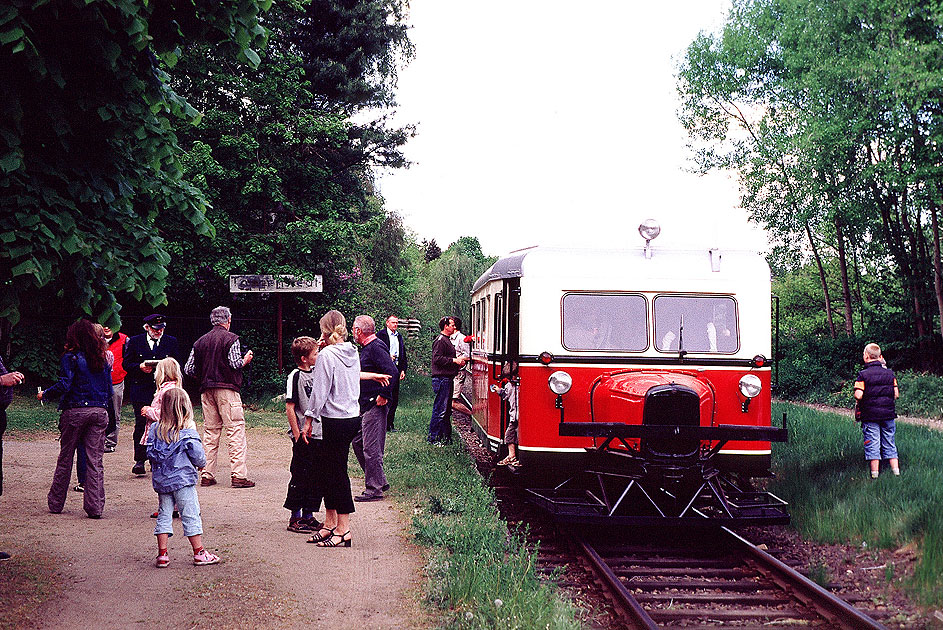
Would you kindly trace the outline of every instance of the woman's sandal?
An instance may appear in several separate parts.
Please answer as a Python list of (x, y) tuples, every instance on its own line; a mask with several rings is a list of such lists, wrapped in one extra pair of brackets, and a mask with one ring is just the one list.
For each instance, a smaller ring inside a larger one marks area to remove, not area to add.
[[(351, 547), (352, 543), (352, 538), (346, 538), (351, 533), (349, 529), (345, 534), (334, 533), (329, 537), (316, 544), (319, 547), (325, 548), (332, 547)], [(339, 543), (334, 541), (339, 537)]]
[[(321, 530), (320, 530), (310, 537), (306, 542), (309, 543), (315, 543), (319, 544), (326, 540), (328, 540), (334, 536), (334, 528), (327, 528), (325, 527)], [(330, 533), (324, 536), (321, 535), (321, 531), (326, 531)]]

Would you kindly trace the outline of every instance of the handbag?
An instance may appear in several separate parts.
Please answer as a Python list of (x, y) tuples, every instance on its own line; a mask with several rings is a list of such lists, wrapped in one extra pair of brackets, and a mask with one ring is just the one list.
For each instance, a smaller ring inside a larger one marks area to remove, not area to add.
[(858, 401), (855, 402), (853, 413), (855, 421), (860, 423), (862, 420), (862, 412)]

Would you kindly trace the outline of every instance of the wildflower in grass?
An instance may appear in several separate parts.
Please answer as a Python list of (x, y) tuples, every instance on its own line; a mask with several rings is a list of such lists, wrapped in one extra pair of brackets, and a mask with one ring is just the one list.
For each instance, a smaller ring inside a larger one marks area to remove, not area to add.
[(502, 605), (503, 607), (503, 601), (500, 599), (496, 599), (495, 598), (494, 603), (497, 608), (500, 608)]

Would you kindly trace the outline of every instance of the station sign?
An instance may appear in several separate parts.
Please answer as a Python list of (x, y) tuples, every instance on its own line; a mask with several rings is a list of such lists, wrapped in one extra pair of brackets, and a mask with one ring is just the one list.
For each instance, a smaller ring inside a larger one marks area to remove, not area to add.
[(282, 293), (305, 292), (323, 292), (323, 277), (319, 274), (309, 279), (291, 275), (229, 275), (230, 293)]

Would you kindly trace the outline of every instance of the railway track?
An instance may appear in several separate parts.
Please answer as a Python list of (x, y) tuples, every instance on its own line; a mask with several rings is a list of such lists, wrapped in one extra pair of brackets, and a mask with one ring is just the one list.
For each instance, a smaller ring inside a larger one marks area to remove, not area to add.
[(609, 590), (617, 608), (622, 611), (633, 628), (733, 627), (747, 629), (790, 627), (841, 629), (879, 629), (883, 626), (731, 531), (723, 529), (715, 531), (705, 531), (682, 541), (665, 539), (664, 532), (652, 533), (643, 541), (589, 541), (583, 538), (574, 538), (577, 547)]
[(490, 477), (501, 514), (512, 528), (525, 527), (529, 546), (537, 552), (537, 570), (578, 599), (590, 618), (588, 626), (598, 628), (685, 628), (728, 627), (745, 629), (776, 628), (880, 629), (885, 627), (727, 528), (696, 531), (636, 531), (629, 540), (624, 531), (589, 538), (572, 531), (556, 527), (528, 501), (506, 471), (494, 470), (493, 461), (468, 428), (457, 425), (482, 475)]

